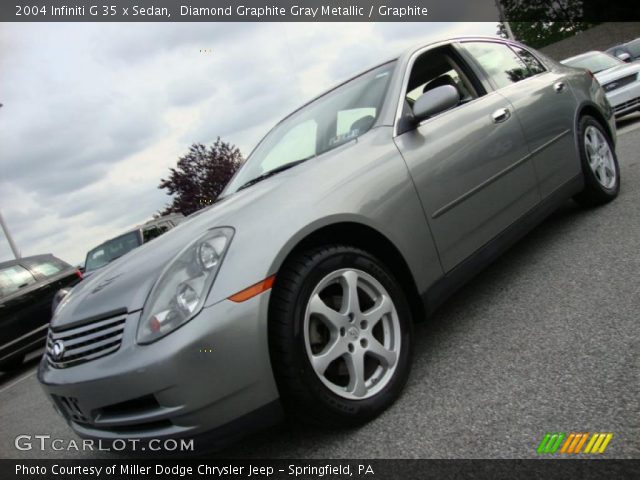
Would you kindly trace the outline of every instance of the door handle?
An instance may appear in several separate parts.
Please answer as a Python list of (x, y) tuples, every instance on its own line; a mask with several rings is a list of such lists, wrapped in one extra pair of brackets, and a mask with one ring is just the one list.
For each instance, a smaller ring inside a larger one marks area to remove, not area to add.
[(562, 81), (558, 82), (553, 85), (554, 89), (557, 93), (560, 93), (564, 91), (565, 90), (565, 86), (564, 82), (560, 82)]
[(511, 116), (510, 112), (508, 108), (501, 108), (492, 113), (492, 118), (494, 123), (500, 123), (506, 121)]

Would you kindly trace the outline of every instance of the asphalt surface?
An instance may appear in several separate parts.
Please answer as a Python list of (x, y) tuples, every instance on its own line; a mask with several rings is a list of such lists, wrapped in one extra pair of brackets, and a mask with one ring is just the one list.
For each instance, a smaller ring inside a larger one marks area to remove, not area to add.
[[(419, 324), (415, 331), (415, 352), (410, 380), (400, 399), (378, 419), (358, 429), (335, 431), (288, 423), (251, 436), (213, 455), (222, 457), (289, 458), (535, 458), (537, 446), (545, 432), (610, 432), (614, 435), (603, 457), (640, 459), (640, 118), (639, 114), (620, 122), (618, 151), (622, 177), (621, 195), (614, 203), (592, 210), (582, 210), (571, 202), (567, 204), (450, 299), (428, 323)], [(49, 405), (35, 378), (37, 355), (17, 372), (0, 375), (0, 458), (46, 458), (115, 457), (105, 452), (16, 451), (13, 441), (18, 434), (45, 434), (66, 439), (77, 438)]]

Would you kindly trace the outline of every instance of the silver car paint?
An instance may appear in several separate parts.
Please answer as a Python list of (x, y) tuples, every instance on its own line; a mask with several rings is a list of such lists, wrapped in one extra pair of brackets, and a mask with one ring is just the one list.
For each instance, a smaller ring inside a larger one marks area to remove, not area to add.
[[(56, 312), (51, 324), (53, 330), (81, 324), (97, 317), (128, 311), (124, 341), (118, 352), (75, 367), (55, 370), (43, 358), (38, 375), (46, 393), (75, 397), (88, 415), (104, 406), (155, 393), (162, 408), (149, 414), (155, 419), (171, 418), (173, 429), (114, 433), (102, 429), (97, 418), (89, 428), (72, 422), (72, 426), (80, 435), (102, 437), (188, 435), (213, 429), (277, 399), (277, 391), (270, 364), (267, 337), (268, 291), (244, 303), (230, 302), (228, 297), (275, 273), (289, 254), (305, 237), (323, 227), (346, 222), (367, 226), (387, 238), (405, 259), (418, 292), (423, 295), (450, 270), (543, 200), (537, 179), (542, 178), (542, 192), (550, 191), (565, 178), (580, 174), (575, 152), (566, 147), (565, 137), (573, 139), (575, 127), (566, 118), (576, 118), (581, 107), (592, 107), (610, 122), (602, 90), (582, 73), (553, 64), (551, 74), (528, 80), (534, 96), (548, 85), (561, 78), (568, 82), (571, 90), (562, 95), (570, 112), (544, 129), (535, 123), (558, 111), (541, 100), (533, 113), (520, 111), (528, 102), (512, 93), (494, 92), (424, 123), (418, 130), (395, 137), (395, 123), (406, 70), (417, 50), (411, 50), (398, 59), (388, 94), (373, 130), (345, 145), (227, 197), (147, 245), (138, 248), (79, 285)], [(208, 228), (231, 225), (236, 232), (202, 312), (178, 330), (152, 344), (142, 346), (135, 344), (135, 330), (142, 307), (160, 271), (175, 254)], [(492, 110), (511, 103), (515, 117), (497, 127), (489, 120)], [(146, 417), (129, 417), (109, 420), (122, 425), (141, 423)], [(464, 200), (445, 208), (465, 195)], [(497, 174), (499, 179), (486, 183)]]
[(607, 93), (607, 97), (612, 106), (616, 109), (616, 115), (620, 116), (640, 109), (640, 62), (637, 61), (631, 64), (624, 64), (614, 68), (595, 74), (599, 82), (603, 85), (607, 84), (619, 79), (635, 74), (637, 79), (629, 84), (611, 91)]

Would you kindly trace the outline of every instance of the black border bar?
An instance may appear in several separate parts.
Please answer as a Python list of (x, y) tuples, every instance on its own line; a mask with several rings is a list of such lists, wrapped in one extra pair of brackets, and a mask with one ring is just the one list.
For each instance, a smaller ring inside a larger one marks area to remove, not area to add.
[(7, 22), (360, 22), (413, 21), (426, 22), (459, 21), (495, 21), (504, 20), (514, 22), (552, 21), (573, 24), (584, 22), (596, 23), (607, 21), (640, 21), (640, 9), (635, 1), (604, 0), (350, 0), (133, 0), (14, 0), (0, 2), (0, 21)]
[[(640, 460), (590, 459), (577, 459), (481, 460), (366, 460), (339, 459), (317, 460), (215, 460), (199, 459), (177, 460), (121, 460), (0, 460), (0, 478), (29, 480), (42, 479), (76, 480), (93, 479), (103, 480), (198, 479), (222, 479), (229, 480), (252, 479), (288, 480), (299, 479), (349, 479), (358, 480), (373, 479), (434, 480), (470, 478), (479, 479), (596, 479), (609, 478), (619, 480), (640, 478)], [(60, 474), (55, 472), (74, 472)]]

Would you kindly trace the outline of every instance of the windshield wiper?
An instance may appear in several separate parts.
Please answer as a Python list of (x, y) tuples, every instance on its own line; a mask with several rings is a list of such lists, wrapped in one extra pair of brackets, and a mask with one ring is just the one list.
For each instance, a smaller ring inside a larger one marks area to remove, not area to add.
[(285, 164), (265, 172), (258, 176), (248, 181), (241, 186), (237, 189), (238, 191), (253, 185), (259, 182), (276, 174), (289, 169), (299, 164), (309, 160), (317, 155), (314, 154), (304, 158), (291, 162)]

